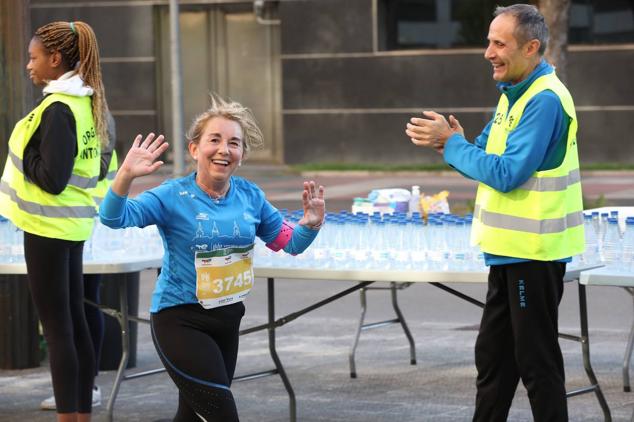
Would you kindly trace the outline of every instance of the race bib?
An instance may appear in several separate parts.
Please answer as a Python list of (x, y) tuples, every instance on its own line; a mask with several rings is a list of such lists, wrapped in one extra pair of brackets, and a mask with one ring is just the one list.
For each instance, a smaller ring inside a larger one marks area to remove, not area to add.
[(196, 295), (200, 304), (206, 309), (213, 308), (243, 301), (250, 291), (253, 285), (253, 254), (254, 244), (244, 247), (225, 248), (209, 252), (196, 252), (195, 257), (196, 279)]

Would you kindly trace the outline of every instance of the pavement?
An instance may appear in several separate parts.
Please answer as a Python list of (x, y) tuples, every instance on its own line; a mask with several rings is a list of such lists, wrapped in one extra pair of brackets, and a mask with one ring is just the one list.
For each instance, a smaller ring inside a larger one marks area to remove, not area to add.
[[(349, 377), (348, 355), (360, 314), (359, 293), (354, 293), (277, 329), (278, 352), (297, 397), (297, 420), (304, 422), (470, 421), (472, 416), (475, 393), (473, 351), (481, 310), (430, 285), (418, 283), (399, 293), (399, 302), (415, 341), (417, 365), (410, 365), (408, 344), (402, 330), (395, 325), (362, 332), (356, 359), (358, 378)], [(450, 203), (455, 209), (466, 205), (475, 193), (475, 184), (457, 175), (445, 173), (337, 174), (324, 173), (307, 175), (294, 174), (282, 167), (246, 164), (239, 171), (263, 188), (271, 202), (281, 208), (299, 208), (301, 181), (308, 177), (325, 186), (329, 210), (349, 209), (353, 196), (366, 196), (371, 189), (382, 187), (408, 187), (417, 183), (424, 192), (434, 193), (444, 189), (451, 190)], [(623, 393), (622, 367), (627, 339), (633, 316), (632, 297), (621, 288), (592, 286), (588, 290), (591, 362), (611, 410), (613, 421), (630, 421), (634, 407), (634, 393)], [(54, 421), (54, 412), (38, 410), (39, 402), (51, 394), (50, 375), (45, 360), (41, 367), (22, 370), (0, 370), (0, 421)], [(172, 420), (177, 404), (177, 390), (165, 373), (123, 382), (115, 407), (115, 420), (153, 422)], [(289, 420), (288, 396), (279, 377), (274, 376), (233, 384), (232, 389), (242, 422), (277, 422)], [(351, 286), (350, 282), (314, 282), (298, 280), (277, 280), (276, 316), (280, 317)], [(602, 195), (607, 205), (634, 206), (634, 173), (592, 172), (583, 175), (584, 192), (588, 201), (599, 201)], [(236, 375), (272, 368), (266, 332), (242, 336)], [(569, 391), (587, 385), (579, 343), (561, 340)], [(242, 324), (243, 328), (265, 323), (267, 314), (265, 280), (259, 279), (246, 302), (247, 312)], [(575, 334), (579, 332), (577, 289), (575, 283), (567, 285), (560, 309), (560, 331)], [(568, 399), (570, 421), (602, 421), (603, 417), (594, 394), (586, 394)], [(138, 333), (136, 372), (160, 366), (146, 326), (140, 325)], [(368, 295), (367, 323), (394, 317), (388, 292), (372, 290)], [(519, 385), (508, 421), (532, 421), (525, 389)], [(155, 276), (151, 270), (141, 272), (139, 314), (146, 317)], [(96, 381), (101, 386), (104, 396), (103, 405), (94, 409), (94, 420), (104, 420), (106, 399), (112, 387), (115, 371), (102, 371)], [(134, 194), (159, 183), (169, 174), (167, 169), (161, 174), (135, 181)], [(479, 284), (457, 284), (452, 286), (480, 300), (484, 298), (486, 286)]]
[[(433, 194), (445, 190), (450, 192), (448, 200), (453, 209), (460, 213), (466, 212), (470, 202), (474, 200), (478, 183), (452, 171), (406, 172), (328, 171), (295, 173), (285, 166), (260, 164), (247, 162), (235, 173), (257, 183), (264, 191), (271, 202), (280, 208), (295, 209), (301, 207), (302, 180), (314, 180), (326, 188), (327, 207), (328, 211), (349, 210), (354, 197), (366, 197), (372, 189), (389, 188), (400, 188), (411, 189), (411, 185), (419, 185), (423, 194)], [(634, 171), (583, 171), (581, 177), (586, 208), (595, 208), (606, 205), (623, 206), (634, 205)], [(144, 190), (157, 185), (162, 181), (171, 176), (171, 168), (166, 166), (156, 174), (137, 179), (133, 184), (131, 191), (133, 195)]]

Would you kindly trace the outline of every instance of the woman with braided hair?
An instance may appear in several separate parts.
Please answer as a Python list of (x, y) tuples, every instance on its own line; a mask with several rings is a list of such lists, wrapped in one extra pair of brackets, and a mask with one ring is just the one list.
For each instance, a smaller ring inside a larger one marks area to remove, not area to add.
[(29, 45), (29, 60), (27, 69), (34, 84), (43, 88), (43, 97), (29, 114), (16, 124), (9, 141), (9, 154), (0, 183), (0, 212), (24, 232), (24, 247), (29, 285), (48, 345), (50, 364), (58, 421), (89, 421), (91, 416), (91, 400), (95, 370), (95, 356), (84, 312), (83, 297), (82, 255), (84, 242), (91, 234), (96, 212), (90, 190), (96, 186), (100, 171), (101, 144), (107, 142), (107, 123), (108, 109), (103, 89), (97, 40), (90, 26), (82, 22), (53, 22), (38, 28)]

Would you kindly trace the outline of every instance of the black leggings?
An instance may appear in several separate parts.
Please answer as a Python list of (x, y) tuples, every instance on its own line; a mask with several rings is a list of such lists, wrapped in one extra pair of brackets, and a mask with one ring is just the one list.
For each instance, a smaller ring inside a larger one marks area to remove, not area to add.
[(84, 313), (82, 264), (83, 241), (69, 241), (44, 237), (24, 232), (25, 259), (28, 275), (29, 285), (34, 303), (38, 312), (48, 346), (53, 388), (58, 413), (91, 413), (91, 408), (95, 361), (91, 339)]
[[(98, 308), (89, 304), (85, 304), (85, 314), (89, 329), (95, 357), (95, 376), (98, 375), (99, 366), (104, 335), (104, 328), (105, 324), (103, 312)], [(86, 274), (83, 276), (84, 284), (84, 297), (94, 303), (100, 304), (100, 296), (99, 292), (102, 274)]]
[(167, 308), (151, 315), (152, 336), (157, 352), (170, 376), (179, 390), (179, 406), (173, 422), (192, 422), (201, 420), (197, 414), (203, 417), (206, 421), (233, 422), (239, 420), (233, 396), (229, 388), (234, 374), (237, 359), (240, 321), (244, 313), (244, 305), (240, 303), (207, 310), (196, 304), (183, 305)]

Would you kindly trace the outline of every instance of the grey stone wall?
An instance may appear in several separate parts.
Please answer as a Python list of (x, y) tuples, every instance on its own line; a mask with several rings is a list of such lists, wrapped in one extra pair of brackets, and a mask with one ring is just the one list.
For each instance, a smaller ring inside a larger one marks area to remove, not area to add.
[(50, 0), (31, 0), (31, 25), (34, 31), (40, 26), (52, 21), (81, 20), (91, 25), (97, 37), (101, 54), (103, 79), (108, 103), (117, 125), (117, 149), (121, 158), (128, 149), (136, 134), (160, 130), (157, 108), (156, 55), (154, 16), (154, 6), (148, 3), (120, 0), (121, 5), (111, 2), (103, 2), (95, 0), (82, 1), (78, 7), (69, 2), (62, 2)]
[[(460, 120), (469, 139), (476, 136), (489, 119), (498, 97), (489, 64), (483, 57), (483, 51), (415, 51), (389, 52), (377, 51), (373, 41), (372, 0), (347, 0), (344, 8), (337, 0), (305, 0), (280, 3), (280, 14), (282, 18), (283, 112), (286, 163), (301, 163), (315, 160), (324, 162), (439, 163), (442, 157), (433, 152), (414, 147), (404, 133), (405, 124), (412, 115), (424, 109), (441, 110), (443, 114), (454, 113)], [(568, 67), (568, 84), (578, 107), (579, 129), (578, 137), (582, 162), (610, 162), (631, 163), (634, 159), (634, 85), (629, 82), (634, 74), (634, 49), (616, 47), (612, 49), (571, 49)]]
[[(286, 0), (279, 2), (278, 9), (281, 25), (284, 161), (289, 164), (306, 162), (439, 163), (442, 157), (433, 152), (414, 147), (404, 133), (405, 124), (410, 117), (424, 109), (434, 109), (446, 114), (453, 113), (460, 119), (469, 138), (476, 136), (488, 120), (498, 98), (489, 64), (482, 58), (483, 51), (466, 50), (385, 52), (377, 50), (372, 0)], [(76, 6), (73, 1), (31, 0), (31, 23), (32, 29), (52, 20), (84, 20), (93, 26), (100, 43), (103, 71), (108, 100), (118, 125), (118, 151), (125, 152), (135, 134), (163, 128), (159, 111), (163, 105), (158, 80), (157, 7), (166, 7), (166, 1), (145, 2), (84, 0)], [(634, 85), (630, 81), (634, 72), (634, 49), (630, 46), (609, 48), (574, 48), (570, 53), (568, 67), (568, 85), (578, 106), (580, 152), (582, 162), (611, 162), (630, 163), (634, 161)]]

